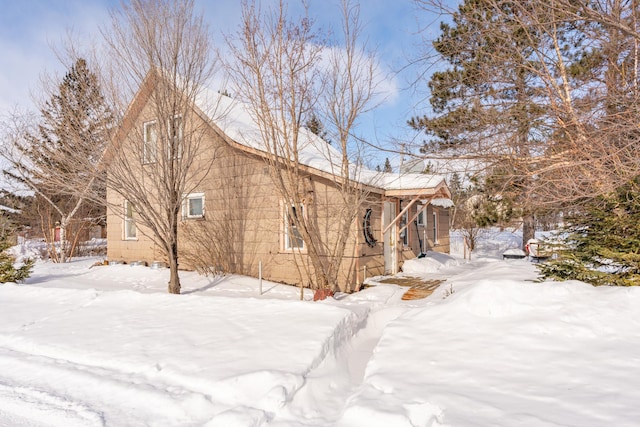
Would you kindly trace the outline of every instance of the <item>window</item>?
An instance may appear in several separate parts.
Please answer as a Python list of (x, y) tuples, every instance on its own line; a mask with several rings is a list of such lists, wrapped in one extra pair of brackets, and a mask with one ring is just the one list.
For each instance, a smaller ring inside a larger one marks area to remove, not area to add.
[(144, 123), (143, 128), (143, 140), (144, 138), (143, 147), (143, 164), (153, 163), (157, 161), (157, 150), (158, 136), (157, 121), (152, 121)]
[(433, 244), (438, 243), (438, 226), (437, 215), (435, 211), (433, 213), (433, 241), (435, 243)]
[(124, 201), (124, 236), (125, 240), (137, 240), (137, 231), (135, 219), (134, 215), (135, 211), (134, 205), (128, 201)]
[(297, 225), (295, 219), (297, 219), (299, 215), (304, 215), (304, 207), (301, 205), (297, 207), (295, 206), (285, 206), (284, 213), (284, 249), (287, 250), (300, 249), (300, 250), (304, 249), (304, 243)]
[(205, 206), (205, 198), (204, 193), (191, 193), (185, 197), (183, 205), (183, 218), (191, 219), (200, 218), (204, 218)]
[(401, 230), (404, 226), (405, 228), (401, 231), (400, 236), (402, 240), (403, 246), (407, 247), (408, 245), (409, 247), (409, 235), (408, 216), (408, 211), (409, 210), (405, 211), (401, 218), (400, 223), (400, 228)]
[(168, 158), (178, 158), (182, 157), (183, 143), (183, 138), (184, 134), (182, 116), (176, 116), (168, 123), (169, 129), (168, 128), (170, 137), (168, 141), (169, 145), (167, 148), (168, 150)]
[(374, 236), (372, 228), (371, 219), (372, 209), (368, 208), (365, 213), (363, 221), (363, 232), (365, 240), (368, 246), (372, 247), (376, 246), (377, 241)]
[(417, 225), (420, 226), (425, 226), (425, 217), (426, 215), (425, 210), (425, 206), (420, 204), (418, 204), (417, 209)]

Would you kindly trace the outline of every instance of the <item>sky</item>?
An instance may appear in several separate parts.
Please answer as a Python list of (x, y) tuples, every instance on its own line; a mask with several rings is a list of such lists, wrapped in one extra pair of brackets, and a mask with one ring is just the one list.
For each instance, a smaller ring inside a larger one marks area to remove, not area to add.
[[(38, 97), (42, 74), (63, 73), (65, 69), (56, 52), (61, 50), (69, 36), (88, 45), (100, 43), (100, 29), (109, 24), (109, 10), (118, 6), (120, 1), (112, 0), (0, 0), (0, 103), (0, 118), (15, 110), (34, 109), (33, 99)], [(423, 47), (423, 36), (431, 37), (437, 31), (440, 17), (428, 14), (418, 9), (412, 0), (362, 0), (361, 5), (361, 19), (364, 25), (364, 34), (370, 47), (378, 51), (382, 95), (379, 105), (363, 120), (360, 131), (369, 141), (377, 145), (389, 145), (392, 141), (415, 138), (415, 133), (408, 128), (405, 121), (426, 109), (424, 81), (416, 87), (412, 85), (419, 73), (424, 71), (425, 64), (409, 66)], [(218, 46), (223, 44), (223, 35), (236, 30), (240, 20), (240, 0), (196, 0), (196, 9), (202, 11)], [(339, 30), (339, 13), (338, 0), (309, 0), (310, 14), (321, 28)], [(290, 1), (290, 10), (294, 13), (301, 8), (298, 1)], [(267, 0), (262, 3), (274, 3)]]

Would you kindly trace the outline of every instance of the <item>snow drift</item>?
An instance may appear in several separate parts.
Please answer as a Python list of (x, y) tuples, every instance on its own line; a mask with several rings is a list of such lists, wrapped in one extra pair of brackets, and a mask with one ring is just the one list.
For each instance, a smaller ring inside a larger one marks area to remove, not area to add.
[(427, 252), (424, 258), (416, 258), (407, 260), (403, 263), (402, 268), (403, 274), (420, 276), (431, 273), (434, 273), (443, 268), (453, 267), (459, 265), (459, 261), (447, 254), (436, 252)]
[[(408, 310), (387, 326), (372, 358), (367, 365), (363, 387), (350, 401), (339, 426), (364, 427), (388, 425), (413, 427), (490, 425), (495, 426), (567, 426), (636, 425), (640, 417), (639, 398), (640, 359), (634, 356), (640, 349), (640, 310), (640, 288), (595, 288), (580, 282), (535, 283), (506, 278), (491, 278), (492, 265), (474, 271), (478, 281), (472, 284), (455, 281), (453, 286), (459, 290), (439, 302)], [(527, 262), (511, 263), (515, 275)]]

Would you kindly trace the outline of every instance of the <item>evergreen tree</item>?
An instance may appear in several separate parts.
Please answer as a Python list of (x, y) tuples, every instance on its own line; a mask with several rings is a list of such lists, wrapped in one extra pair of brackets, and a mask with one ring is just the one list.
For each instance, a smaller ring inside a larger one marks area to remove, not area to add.
[(386, 158), (385, 161), (384, 166), (382, 170), (383, 170), (383, 172), (391, 173), (392, 171), (392, 166), (391, 166), (389, 158)]
[(464, 188), (460, 174), (457, 172), (453, 172), (449, 180), (449, 187), (452, 193), (457, 193), (461, 192)]
[(567, 219), (568, 225), (560, 234), (563, 248), (558, 259), (539, 265), (542, 277), (560, 280), (580, 280), (595, 285), (640, 286), (640, 177), (607, 196), (600, 197), (582, 212)]
[(330, 145), (331, 141), (325, 128), (323, 124), (317, 116), (313, 114), (310, 119), (306, 120), (305, 127), (310, 131), (321, 138)]
[(9, 240), (9, 231), (3, 227), (2, 231), (0, 234), (0, 283), (13, 282), (19, 282), (29, 277), (33, 267), (34, 261), (30, 259), (25, 260), (20, 267), (16, 268), (15, 263), (15, 257), (6, 251), (12, 246)]
[[(105, 171), (101, 163), (114, 121), (113, 116), (103, 97), (97, 76), (92, 73), (84, 59), (77, 59), (40, 110), (41, 116), (35, 131), (20, 132), (15, 142), (17, 156), (9, 159), (13, 170), (5, 173), (27, 187), (36, 194), (36, 198), (46, 215), (42, 219), (42, 227), (45, 237), (50, 245), (50, 255), (54, 261), (65, 262), (73, 253), (75, 236), (66, 235), (72, 220), (77, 217), (94, 218), (98, 221), (105, 216)], [(60, 228), (60, 249), (55, 248), (49, 229), (56, 225)]]
[[(435, 116), (413, 117), (408, 124), (418, 130), (423, 130), (433, 137), (422, 152), (442, 150), (477, 157), (486, 165), (487, 177), (483, 187), (492, 198), (514, 201), (524, 208), (519, 211), (526, 217), (523, 242), (534, 236), (533, 215), (536, 211), (530, 203), (529, 186), (527, 182), (529, 161), (537, 150), (537, 136), (544, 123), (540, 118), (544, 110), (538, 103), (542, 88), (535, 72), (537, 41), (525, 27), (520, 16), (521, 11), (509, 2), (495, 2), (488, 0), (465, 0), (453, 15), (451, 24), (441, 23), (441, 36), (433, 43), (434, 48), (449, 65), (448, 69), (433, 73), (429, 85), (431, 93), (430, 103)], [(492, 216), (486, 216), (486, 224), (492, 224)]]
[[(525, 218), (524, 241), (528, 230), (533, 231), (533, 215), (548, 214), (552, 208), (565, 210), (586, 199), (608, 194), (640, 173), (640, 164), (637, 160), (639, 134), (637, 122), (640, 93), (640, 73), (638, 25), (640, 21), (640, 3), (636, 1), (617, 1), (597, 0), (582, 2), (567, 0), (514, 1), (506, 0), (463, 0), (451, 13), (450, 24), (443, 24), (441, 34), (433, 46), (447, 64), (444, 70), (434, 73), (429, 84), (433, 115), (411, 119), (411, 125), (432, 135), (423, 153), (442, 148), (476, 159), (487, 171), (486, 192), (511, 200)], [(420, 3), (446, 6), (446, 2), (416, 0)]]
[(431, 174), (435, 172), (435, 168), (433, 163), (430, 161), (428, 161), (424, 168), (422, 172), (424, 174)]
[(35, 227), (37, 223), (35, 220), (36, 213), (33, 208), (34, 196), (24, 196), (18, 195), (4, 189), (0, 189), (0, 205), (4, 207), (0, 218), (3, 218), (1, 233), (9, 228), (5, 228), (10, 224), (11, 228), (20, 231), (27, 227)]

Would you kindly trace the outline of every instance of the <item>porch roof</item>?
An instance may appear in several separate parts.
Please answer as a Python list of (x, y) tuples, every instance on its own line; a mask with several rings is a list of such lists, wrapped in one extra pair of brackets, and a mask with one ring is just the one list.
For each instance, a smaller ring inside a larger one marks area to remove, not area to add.
[(389, 197), (409, 197), (419, 199), (432, 199), (436, 196), (442, 198), (450, 198), (451, 194), (446, 184), (444, 176), (428, 174), (406, 173), (402, 174), (384, 174), (381, 188), (385, 189), (385, 195)]

